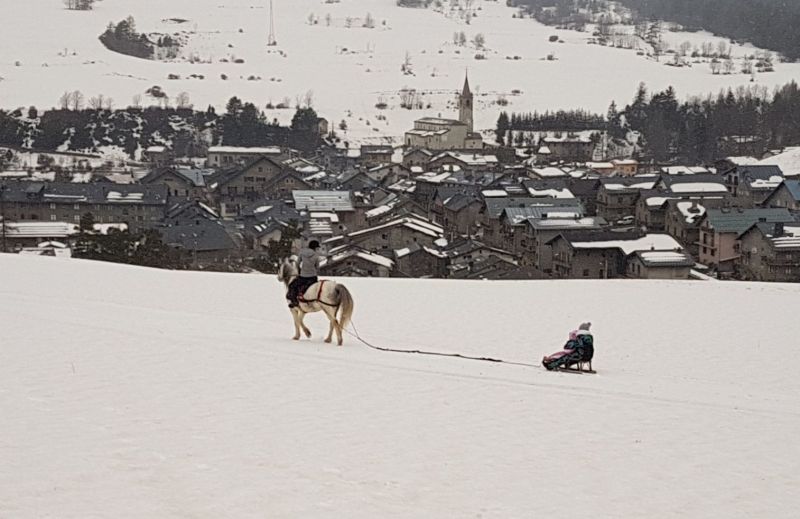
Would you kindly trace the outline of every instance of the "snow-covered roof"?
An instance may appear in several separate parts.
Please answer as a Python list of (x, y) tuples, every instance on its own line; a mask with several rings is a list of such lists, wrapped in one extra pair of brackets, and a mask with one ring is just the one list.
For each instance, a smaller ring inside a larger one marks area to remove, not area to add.
[(687, 201), (676, 202), (676, 206), (683, 216), (686, 222), (690, 224), (696, 223), (705, 213), (706, 211), (705, 207), (695, 202)]
[(208, 154), (245, 154), (250, 155), (254, 154), (263, 155), (277, 155), (281, 153), (281, 149), (278, 147), (247, 147), (225, 146), (213, 146), (208, 148)]
[(671, 236), (666, 234), (649, 234), (638, 239), (588, 242), (573, 242), (572, 246), (576, 248), (586, 249), (609, 248), (620, 248), (626, 256), (638, 251), (657, 250), (682, 250), (682, 246)]
[(651, 182), (642, 182), (630, 184), (616, 183), (605, 183), (602, 187), (610, 191), (633, 190), (644, 190), (653, 189), (656, 183), (655, 181)]
[(566, 188), (558, 189), (545, 189), (539, 190), (529, 187), (528, 190), (529, 194), (533, 197), (557, 198), (566, 199), (574, 199), (575, 197), (570, 190)]
[(536, 175), (542, 178), (546, 178), (561, 177), (567, 176), (567, 173), (563, 170), (559, 168), (555, 167), (547, 167), (543, 168), (533, 168), (531, 171)]
[(728, 191), (726, 186), (722, 183), (700, 182), (690, 182), (686, 183), (672, 184), (669, 189), (674, 193), (724, 193)]
[(484, 190), (480, 193), (485, 197), (488, 198), (507, 197), (508, 195), (507, 191), (503, 190), (491, 189), (493, 190)]
[(351, 196), (349, 191), (298, 190), (292, 191), (292, 196), (297, 210), (316, 211), (326, 211), (347, 212), (355, 210), (352, 201)]

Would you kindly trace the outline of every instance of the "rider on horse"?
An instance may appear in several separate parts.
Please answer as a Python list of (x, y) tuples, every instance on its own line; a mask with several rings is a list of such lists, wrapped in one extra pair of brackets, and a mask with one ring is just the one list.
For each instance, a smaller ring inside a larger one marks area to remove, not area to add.
[(317, 251), (320, 245), (316, 239), (309, 242), (308, 247), (300, 250), (298, 254), (300, 267), (299, 276), (289, 286), (287, 297), (289, 301), (289, 307), (293, 308), (298, 306), (298, 298), (312, 285), (318, 281), (318, 271), (322, 258)]

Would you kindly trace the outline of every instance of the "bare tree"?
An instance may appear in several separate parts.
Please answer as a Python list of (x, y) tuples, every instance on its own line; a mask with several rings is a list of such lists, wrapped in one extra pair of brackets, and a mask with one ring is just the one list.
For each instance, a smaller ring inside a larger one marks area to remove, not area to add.
[(114, 99), (110, 97), (106, 97), (105, 100), (104, 106), (105, 110), (111, 111), (113, 110), (115, 105), (114, 100)]
[(730, 57), (731, 49), (725, 41), (721, 40), (717, 43), (717, 54), (720, 59)]
[(363, 23), (363, 27), (371, 29), (375, 27), (375, 21), (373, 17), (370, 12), (367, 12)]
[(719, 74), (721, 67), (721, 62), (718, 58), (713, 58), (710, 63), (710, 67), (713, 75)]
[(688, 41), (685, 41), (681, 43), (679, 47), (679, 51), (681, 56), (686, 56), (692, 48), (692, 44)]
[(325, 17), (325, 20), (326, 26), (331, 26), (332, 20), (331, 14), (329, 13), (327, 13)]
[(59, 99), (59, 106), (60, 106), (62, 110), (66, 110), (70, 108), (72, 94), (69, 92), (64, 92)]
[(93, 110), (102, 110), (104, 102), (104, 97), (101, 93), (97, 96), (91, 97), (88, 103), (89, 108)]
[(466, 45), (467, 39), (466, 35), (463, 31), (459, 33), (458, 39), (458, 43), (461, 47), (462, 46)]
[(743, 74), (752, 74), (754, 70), (754, 64), (753, 59), (749, 56), (748, 56), (743, 59), (741, 70)]
[(723, 65), (724, 73), (727, 74), (731, 74), (733, 71), (735, 67), (734, 61), (730, 58), (729, 58), (724, 61)]
[(309, 108), (313, 107), (314, 98), (314, 94), (313, 90), (308, 90), (305, 94), (303, 99), (305, 107)]
[(486, 42), (485, 37), (482, 33), (477, 33), (473, 38), (473, 43), (477, 49), (483, 49), (485, 45)]
[(176, 97), (175, 101), (177, 109), (184, 109), (191, 108), (192, 106), (190, 101), (190, 97), (188, 93), (184, 91), (179, 93)]
[(84, 100), (84, 96), (81, 92), (76, 90), (77, 91), (72, 92), (71, 97), (71, 105), (73, 110), (77, 111), (83, 109)]
[(132, 107), (135, 108), (141, 108), (142, 104), (142, 96), (141, 94), (137, 94), (133, 96), (132, 101)]

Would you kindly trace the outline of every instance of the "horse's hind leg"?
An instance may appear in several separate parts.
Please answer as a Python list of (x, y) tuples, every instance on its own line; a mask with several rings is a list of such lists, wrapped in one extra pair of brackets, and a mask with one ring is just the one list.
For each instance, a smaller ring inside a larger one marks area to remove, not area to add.
[(326, 343), (331, 343), (333, 334), (335, 329), (335, 324), (336, 322), (335, 315), (331, 315), (330, 311), (327, 307), (323, 309), (325, 314), (329, 320), (329, 332), (325, 340)]

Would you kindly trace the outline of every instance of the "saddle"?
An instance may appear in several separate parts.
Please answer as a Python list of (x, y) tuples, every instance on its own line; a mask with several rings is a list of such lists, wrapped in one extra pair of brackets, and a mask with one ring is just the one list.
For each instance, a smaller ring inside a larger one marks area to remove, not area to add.
[(316, 297), (315, 299), (305, 299), (305, 293), (314, 283), (307, 284), (303, 282), (303, 286), (298, 287), (298, 294), (297, 298), (298, 302), (307, 303), (314, 303), (319, 301), (322, 293), (323, 287), (327, 280), (321, 280), (317, 282), (319, 286)]

